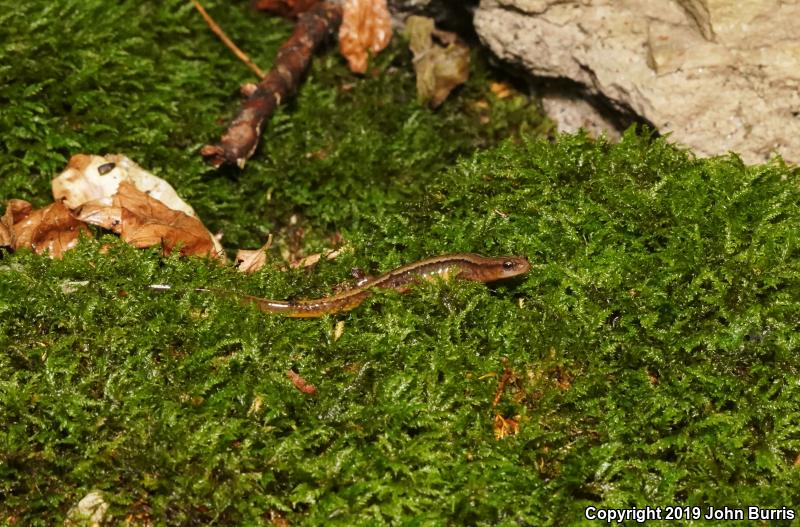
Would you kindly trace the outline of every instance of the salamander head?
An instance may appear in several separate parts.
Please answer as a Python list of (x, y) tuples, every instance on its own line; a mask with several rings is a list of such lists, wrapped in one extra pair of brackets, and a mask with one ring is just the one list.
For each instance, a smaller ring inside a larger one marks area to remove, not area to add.
[(465, 259), (468, 263), (462, 267), (462, 271), (459, 276), (466, 279), (483, 282), (490, 282), (514, 277), (525, 273), (529, 271), (531, 266), (527, 258), (514, 256), (488, 257), (484, 257), (479, 255), (472, 254), (465, 255)]
[(516, 257), (513, 256), (509, 257), (504, 257), (500, 258), (501, 261), (499, 265), (500, 269), (499, 275), (500, 275), (498, 279), (510, 278), (516, 276), (527, 273), (531, 267), (530, 263), (526, 257)]

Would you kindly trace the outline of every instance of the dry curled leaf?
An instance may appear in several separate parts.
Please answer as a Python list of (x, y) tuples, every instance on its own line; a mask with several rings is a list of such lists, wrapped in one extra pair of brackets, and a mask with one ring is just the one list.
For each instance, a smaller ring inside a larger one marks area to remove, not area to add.
[(418, 16), (410, 16), (406, 22), (405, 34), (409, 39), (409, 46), (414, 56), (414, 66), (417, 78), (417, 89), (419, 98), (434, 107), (439, 106), (454, 88), (465, 82), (469, 76), (470, 51), (468, 47), (453, 33), (437, 30), (432, 19)]
[(254, 0), (252, 5), (255, 9), (270, 12), (286, 18), (295, 18), (300, 14), (306, 11), (320, 0)]
[[(191, 206), (179, 197), (176, 191), (169, 183), (145, 170), (133, 161), (121, 154), (111, 154), (103, 156), (82, 154), (72, 156), (65, 170), (51, 182), (54, 199), (61, 202), (74, 211), (90, 203), (92, 211), (100, 208), (111, 209), (113, 197), (118, 191), (122, 183), (126, 182), (139, 191), (146, 194), (172, 210), (179, 211), (198, 220), (197, 215)], [(225, 254), (217, 238), (212, 238), (215, 253), (221, 255)], [(104, 223), (93, 223), (102, 226)]]
[(161, 244), (165, 253), (170, 253), (176, 246), (180, 246), (180, 254), (221, 257), (214, 245), (214, 238), (197, 218), (167, 207), (164, 203), (141, 191), (128, 181), (121, 181), (117, 192), (112, 198), (110, 206), (104, 200), (85, 204), (78, 212), (78, 219), (108, 229), (120, 235), (123, 240), (137, 247), (148, 247)]
[(238, 270), (245, 273), (253, 273), (258, 271), (265, 265), (267, 258), (265, 247), (254, 250), (240, 249), (237, 251), (235, 259), (235, 265)]
[(355, 73), (365, 73), (367, 68), (368, 51), (374, 55), (380, 52), (389, 44), (392, 34), (391, 19), (386, 0), (344, 0), (342, 23), (339, 30), (339, 39), (340, 51), (347, 60), (351, 71)]
[(88, 526), (95, 527), (103, 524), (110, 506), (101, 491), (93, 490), (86, 495), (75, 505), (71, 507), (64, 522), (65, 527)]
[(16, 236), (13, 228), (15, 211), (15, 203), (19, 203), (19, 202), (27, 204), (27, 207), (31, 207), (29, 203), (22, 200), (10, 200), (7, 204), (6, 209), (2, 217), (0, 217), (0, 247), (7, 247), (14, 248), (16, 240)]
[(92, 236), (86, 225), (74, 218), (66, 207), (60, 201), (43, 208), (34, 210), (28, 201), (14, 199), (9, 201), (0, 223), (0, 245), (6, 246), (16, 250), (22, 248), (30, 248), (40, 254), (47, 252), (54, 258), (60, 258), (63, 253), (76, 245), (81, 233)]
[(236, 253), (235, 264), (239, 271), (247, 273), (254, 273), (261, 269), (265, 264), (267, 260), (267, 250), (271, 247), (273, 240), (271, 233), (265, 245), (258, 249), (252, 250), (241, 249)]

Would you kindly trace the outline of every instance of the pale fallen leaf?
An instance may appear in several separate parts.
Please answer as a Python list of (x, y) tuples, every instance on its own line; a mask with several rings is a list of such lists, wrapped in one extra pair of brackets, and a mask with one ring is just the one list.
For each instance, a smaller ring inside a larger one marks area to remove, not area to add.
[(71, 294), (86, 286), (91, 283), (87, 280), (69, 280), (61, 282), (60, 287), (61, 291), (65, 294)]
[(273, 240), (271, 233), (265, 245), (258, 249), (252, 250), (241, 249), (236, 253), (235, 264), (239, 271), (247, 273), (252, 273), (261, 269), (265, 264), (267, 260), (267, 250), (271, 247)]
[(164, 203), (141, 191), (128, 181), (121, 181), (117, 193), (112, 197), (110, 206), (105, 200), (85, 204), (78, 212), (78, 218), (82, 221), (108, 229), (120, 235), (123, 240), (137, 247), (148, 247), (161, 244), (165, 253), (170, 253), (176, 246), (180, 246), (180, 255), (198, 255), (222, 258), (223, 254), (215, 248), (214, 238), (197, 218), (167, 207)]
[(60, 258), (65, 251), (70, 249), (76, 245), (81, 233), (92, 236), (86, 225), (74, 218), (66, 207), (59, 202), (54, 203), (43, 208), (34, 210), (29, 202), (22, 200), (14, 199), (9, 201), (0, 223), (0, 244), (16, 250), (22, 248), (30, 248), (40, 254), (47, 252), (54, 258)]
[(363, 73), (367, 71), (368, 51), (375, 55), (381, 51), (389, 44), (392, 34), (391, 19), (386, 0), (344, 0), (342, 8), (344, 13), (339, 31), (339, 41), (340, 51), (347, 60), (351, 71), (355, 73)]
[(334, 327), (333, 336), (333, 341), (337, 341), (343, 335), (345, 327), (345, 322), (342, 320), (338, 321), (337, 321)]
[(53, 196), (56, 201), (61, 201), (73, 211), (86, 203), (107, 199), (109, 204), (112, 196), (116, 194), (121, 182), (126, 180), (142, 192), (146, 193), (163, 203), (171, 209), (183, 212), (190, 216), (197, 217), (193, 208), (180, 198), (175, 190), (169, 183), (145, 170), (124, 155), (112, 154), (104, 156), (80, 154), (72, 156), (65, 170), (51, 182)]
[(290, 263), (290, 267), (295, 268), (301, 268), (310, 267), (316, 265), (319, 261), (322, 256), (322, 253), (315, 253), (302, 258), (296, 261)]
[[(419, 16), (411, 16), (406, 21), (405, 33), (409, 40), (409, 46), (414, 56), (414, 66), (417, 78), (417, 89), (419, 98), (434, 107), (438, 107), (455, 87), (466, 82), (469, 76), (470, 51), (468, 47), (460, 41), (454, 33), (437, 30), (432, 19)], [(434, 37), (443, 44), (439, 45), (434, 41)]]

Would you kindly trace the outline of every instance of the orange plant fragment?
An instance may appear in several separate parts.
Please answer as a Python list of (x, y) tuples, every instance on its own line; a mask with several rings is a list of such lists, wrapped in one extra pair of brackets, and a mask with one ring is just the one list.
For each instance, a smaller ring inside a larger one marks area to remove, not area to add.
[(517, 419), (505, 418), (500, 414), (496, 414), (493, 423), (494, 434), (496, 439), (500, 440), (508, 436), (517, 434), (519, 430), (519, 422)]
[(13, 199), (8, 202), (5, 213), (0, 220), (0, 245), (10, 247), (15, 250), (27, 247), (40, 254), (47, 252), (54, 258), (61, 258), (62, 254), (76, 245), (81, 233), (91, 236), (89, 229), (83, 223), (72, 216), (69, 210), (60, 202), (53, 203), (44, 208), (33, 210), (31, 204), (23, 200)]
[(287, 371), (287, 376), (294, 386), (300, 391), (308, 395), (315, 395), (317, 392), (317, 388), (291, 369)]
[(117, 193), (113, 195), (110, 206), (100, 201), (87, 203), (78, 211), (78, 218), (82, 221), (108, 229), (120, 235), (123, 240), (137, 247), (148, 247), (161, 244), (166, 255), (179, 245), (181, 256), (192, 255), (222, 257), (215, 249), (212, 236), (199, 220), (182, 212), (171, 209), (162, 202), (139, 190), (132, 184), (126, 181), (121, 181)]
[(365, 73), (367, 68), (368, 51), (376, 54), (383, 50), (390, 42), (392, 35), (391, 19), (386, 0), (343, 0), (343, 17), (339, 32), (340, 53), (348, 60), (350, 70), (355, 73)]

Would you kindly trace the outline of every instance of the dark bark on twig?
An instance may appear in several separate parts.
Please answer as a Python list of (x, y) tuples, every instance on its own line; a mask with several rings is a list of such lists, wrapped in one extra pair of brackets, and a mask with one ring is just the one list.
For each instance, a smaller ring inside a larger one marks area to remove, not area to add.
[(302, 13), (309, 10), (318, 0), (253, 0), (252, 5), (254, 9), (270, 12), (286, 18), (296, 18)]
[(338, 28), (342, 17), (341, 6), (327, 2), (321, 2), (314, 5), (306, 12), (299, 15), (294, 32), (279, 50), (274, 66), (270, 71), (258, 84), (255, 90), (249, 97), (231, 123), (218, 144), (204, 146), (200, 152), (213, 165), (217, 167), (225, 163), (235, 164), (242, 169), (257, 147), (263, 122), (273, 114), (280, 103), (296, 93), (300, 82), (308, 67), (314, 51), (326, 38)]
[(512, 379), (513, 373), (510, 368), (508, 358), (503, 356), (502, 361), (504, 367), (504, 371), (500, 380), (492, 403), (492, 407), (495, 408), (501, 399), (503, 395), (507, 383)]

